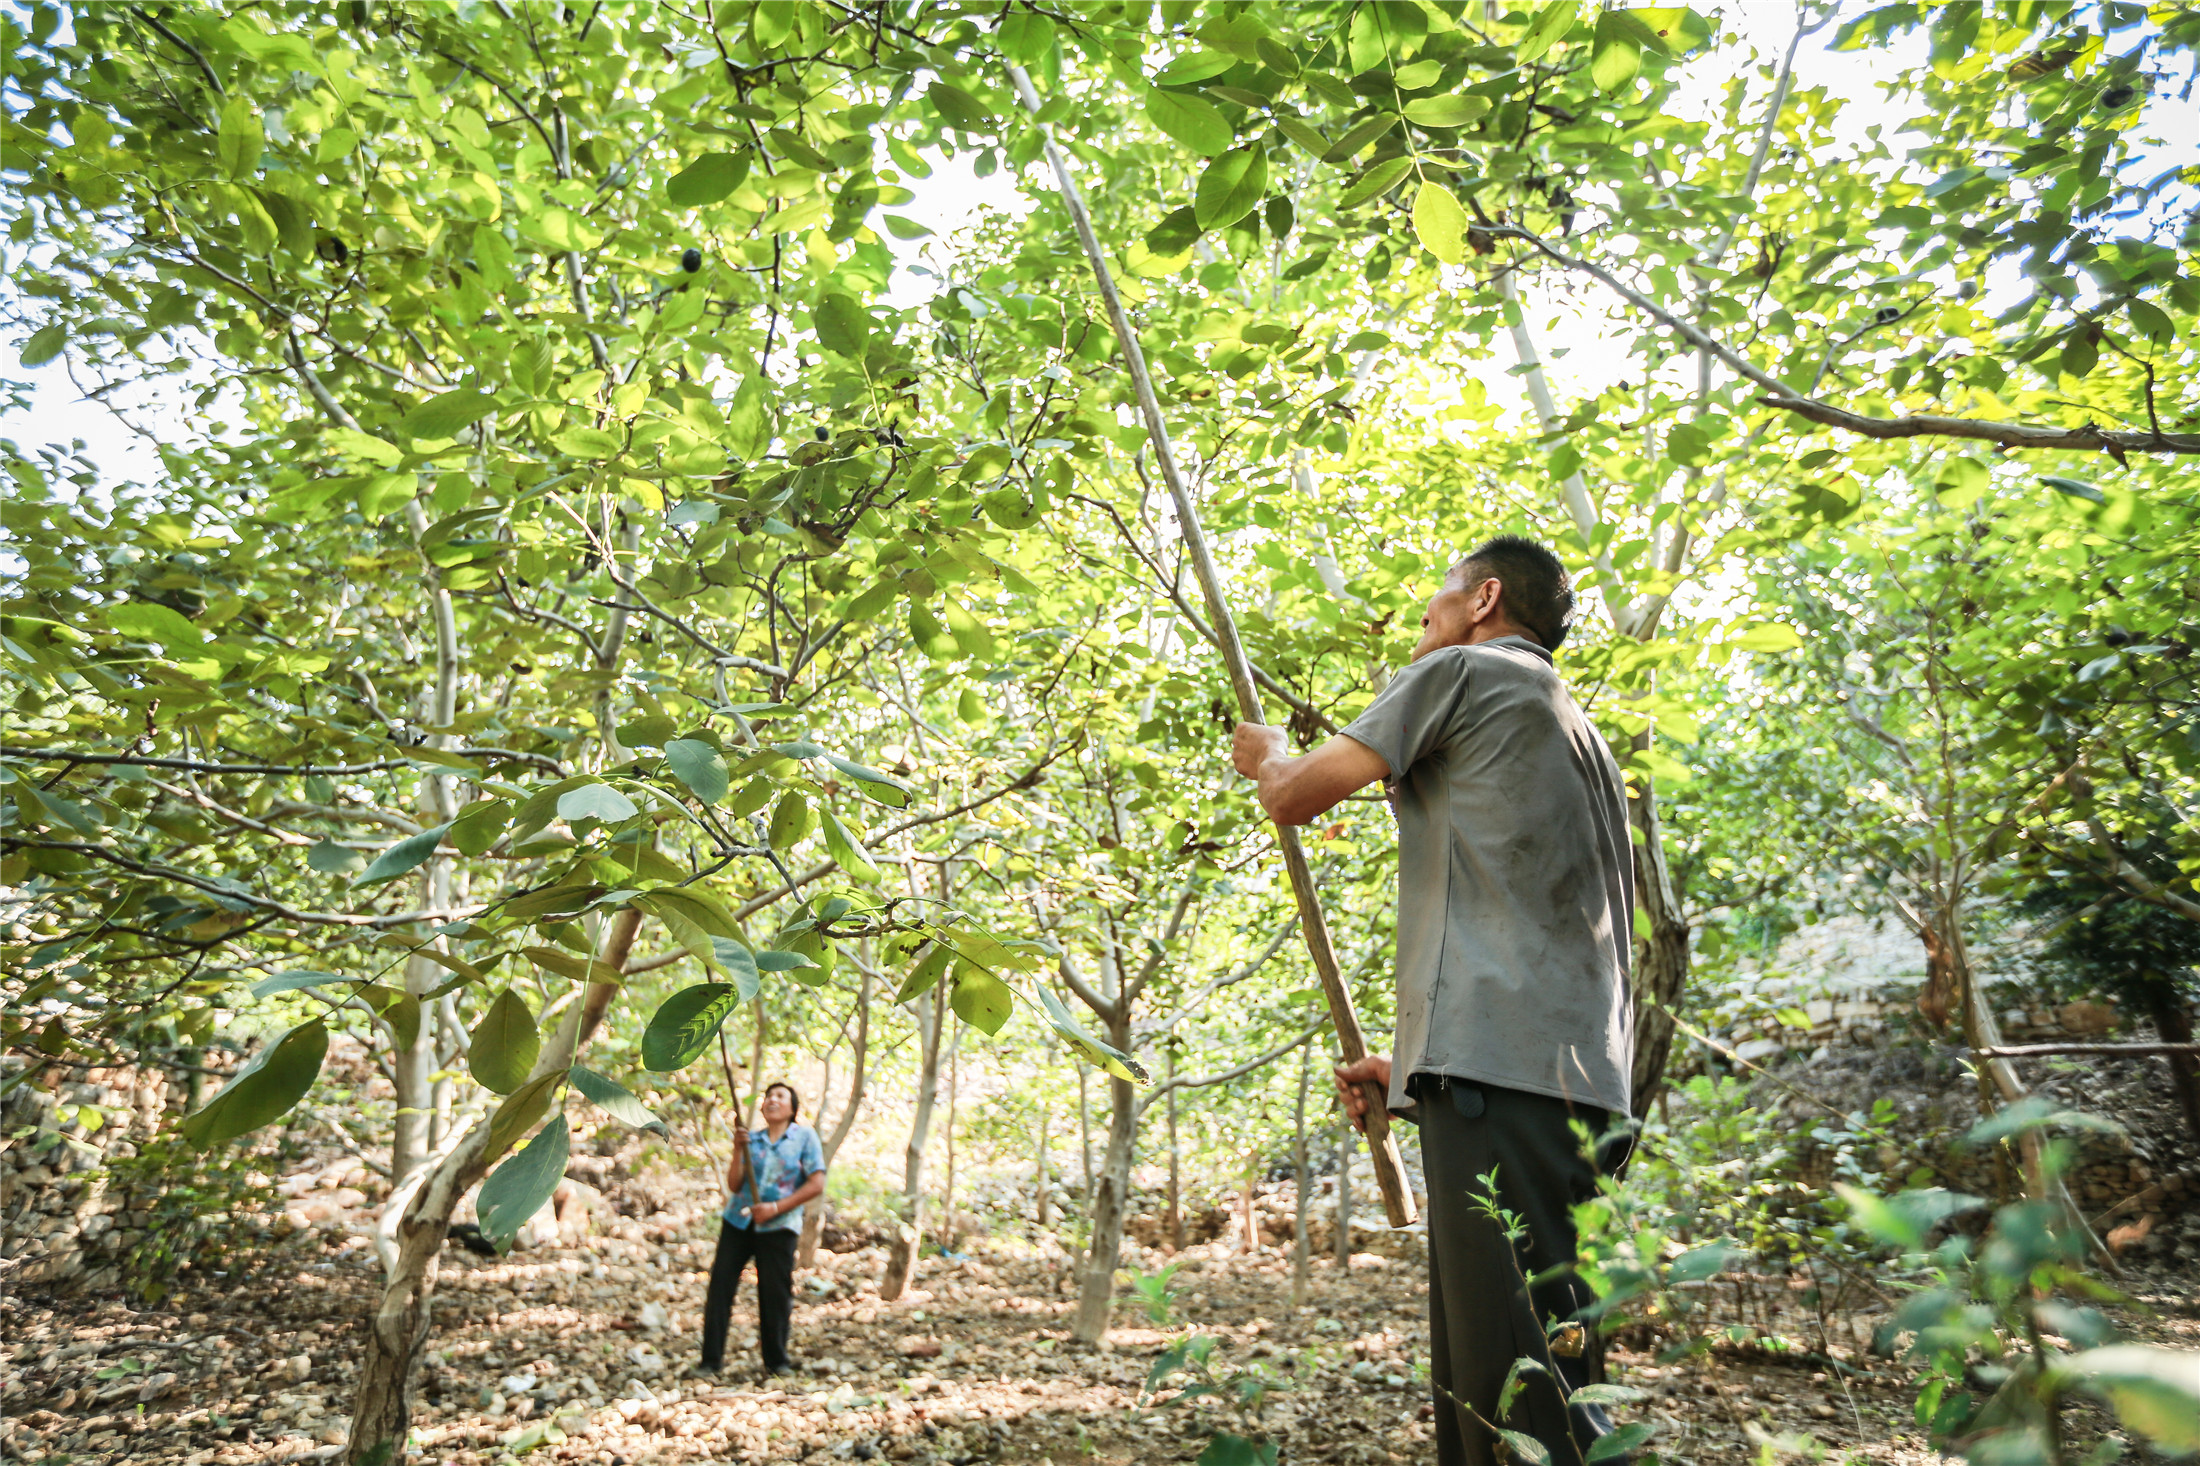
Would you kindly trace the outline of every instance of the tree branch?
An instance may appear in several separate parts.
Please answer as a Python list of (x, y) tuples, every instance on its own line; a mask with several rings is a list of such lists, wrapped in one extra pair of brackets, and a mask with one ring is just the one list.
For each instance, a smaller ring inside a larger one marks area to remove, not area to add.
[(2200, 435), (2103, 429), (2090, 423), (2075, 429), (1924, 415), (1884, 418), (1865, 416), (1801, 394), (1700, 328), (1665, 309), (1600, 265), (1562, 253), (1522, 226), (1508, 224), (1491, 227), (1492, 236), (1521, 239), (1560, 266), (1587, 274), (1691, 345), (1710, 354), (1739, 375), (1764, 389), (1763, 401), (1806, 420), (1877, 439), (1940, 437), (1993, 443), (2005, 448), (2200, 454)]
[(1228, 1070), (1196, 1079), (1172, 1079), (1144, 1092), (1138, 1104), (1141, 1112), (1155, 1100), (1175, 1089), (1207, 1087), (1232, 1081), (1271, 1063), (1304, 1044), (1321, 1032), (1326, 1023), (1325, 1019), (1311, 1026), (1292, 1039), (1264, 1054)]

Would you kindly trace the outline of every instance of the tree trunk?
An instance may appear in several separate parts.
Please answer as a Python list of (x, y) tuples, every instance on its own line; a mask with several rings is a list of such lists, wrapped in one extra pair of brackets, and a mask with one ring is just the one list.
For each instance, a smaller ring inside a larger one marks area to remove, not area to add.
[(457, 1087), (451, 1072), (456, 1069), (465, 1052), (463, 1031), (457, 1016), (454, 996), (446, 994), (435, 1002), (433, 1021), (437, 1036), (436, 1050), (438, 1074), (431, 1087), (432, 1109), (429, 1131), (430, 1151), (441, 1151), (448, 1140)]
[(1633, 848), (1637, 899), (1648, 917), (1649, 935), (1635, 941), (1634, 968), (1631, 978), (1634, 1049), (1629, 1097), (1635, 1118), (1646, 1118), (1663, 1085), (1675, 1027), (1666, 1009), (1677, 1003), (1688, 979), (1690, 930), (1671, 880), (1663, 844), (1654, 783), (1646, 777), (1633, 784), (1629, 816), (1640, 835)]
[[(823, 1137), (821, 1147), (825, 1164), (829, 1169), (852, 1130), (866, 1092), (868, 1026), (874, 977), (868, 960), (862, 964), (857, 1002), (856, 1029), (852, 1042), (852, 1067), (847, 1097), (829, 1135)], [(828, 1207), (827, 1197), (821, 1193), (806, 1211), (801, 1239), (798, 1244), (797, 1265), (803, 1268), (813, 1268)]]
[(886, 1272), (879, 1295), (883, 1301), (894, 1302), (905, 1296), (914, 1280), (925, 1226), (923, 1181), (925, 1152), (937, 1093), (942, 1029), (946, 1020), (944, 982), (935, 986), (929, 1007), (920, 999), (915, 1006), (923, 1043), (918, 1095), (905, 1154), (904, 1217), (898, 1234), (890, 1248)]
[[(2148, 1008), (2159, 1038), (2164, 1043), (2192, 1044), (2194, 1031), (2190, 1013), (2165, 978), (2158, 974), (2147, 984)], [(2200, 1142), (2200, 1057), (2187, 1052), (2165, 1055), (2171, 1073), (2171, 1081), (2194, 1139)]]
[(960, 1028), (956, 1027), (948, 1042), (948, 1061), (946, 1136), (946, 1169), (940, 1225), (942, 1244), (950, 1250), (957, 1250), (954, 1245), (960, 1240), (956, 1227), (954, 1209), (956, 1166), (955, 1128), (959, 1085), (959, 1046)]
[(1039, 1108), (1035, 1182), (1035, 1214), (1037, 1227), (1046, 1229), (1050, 1222), (1050, 1178), (1048, 1172), (1048, 1134), (1050, 1119), (1048, 1109), (1043, 1105)]
[(1294, 1113), (1295, 1217), (1293, 1267), (1291, 1298), (1294, 1307), (1304, 1305), (1311, 1294), (1311, 1247), (1308, 1227), (1311, 1173), (1306, 1115), (1313, 1047), (1310, 1043), (1302, 1051), (1302, 1061)]
[[(459, 1201), (502, 1156), (489, 1151), (490, 1118), (471, 1125), (436, 1163), (416, 1170), (410, 1192), (395, 1190), (387, 1206), (401, 1209), (395, 1226), (394, 1253), (371, 1325), (354, 1402), (345, 1459), (351, 1466), (394, 1466), (404, 1458), (409, 1434), (409, 1394), (413, 1371), (428, 1331), (435, 1281), (450, 1216)], [(581, 1001), (570, 1006), (530, 1074), (531, 1079), (569, 1068), (594, 1032), (621, 985), (590, 985)], [(627, 908), (610, 921), (598, 959), (623, 973), (641, 917), (639, 909)]]
[[(429, 959), (416, 955), (406, 958), (403, 990), (413, 1001), (413, 1042), (399, 1045), (392, 1027), (395, 1114), (393, 1120), (390, 1176), (393, 1187), (404, 1184), (425, 1163), (433, 1145), (435, 1103), (432, 1076), (438, 1069), (435, 1015), (425, 1011), (425, 995), (441, 985), (446, 973)], [(461, 652), (452, 598), (441, 571), (422, 551), (422, 567), (436, 640), (434, 681), (419, 696), (419, 715), (428, 728), (448, 730), (455, 721)], [(458, 801), (453, 777), (431, 773), (420, 780), (415, 808), (423, 828), (455, 818)], [(453, 876), (449, 857), (432, 854), (420, 871), (419, 888), (422, 910), (449, 910)], [(417, 546), (431, 527), (426, 509), (416, 497), (404, 507)], [(456, 747), (460, 740), (448, 731), (431, 734), (427, 743), (436, 749)]]
[[(1129, 1198), (1130, 1173), (1137, 1126), (1136, 1094), (1131, 1083), (1111, 1077), (1110, 1086), (1112, 1106), (1104, 1165), (1093, 1195), (1090, 1217), (1091, 1235), (1072, 1332), (1073, 1338), (1089, 1345), (1103, 1341), (1110, 1318)], [(1131, 1042), (1128, 1022), (1110, 1023), (1108, 1042), (1127, 1051)]]
[(1953, 1013), (1961, 985), (1948, 944), (1930, 924), (1920, 927), (1917, 933), (1925, 950), (1927, 981), (1916, 1002), (1917, 1009), (1934, 1030), (1944, 1031)]
[(1334, 1255), (1340, 1269), (1348, 1269), (1352, 1250), (1351, 1222), (1352, 1216), (1351, 1183), (1351, 1167), (1354, 1149), (1354, 1132), (1348, 1120), (1340, 1120), (1336, 1145), (1337, 1167), (1336, 1234), (1334, 1241)]
[(1256, 1153), (1249, 1151), (1246, 1158), (1246, 1167), (1241, 1188), (1240, 1205), (1240, 1218), (1243, 1248), (1247, 1257), (1256, 1257), (1261, 1250), (1261, 1240), (1256, 1222), (1253, 1201), (1256, 1176)]
[[(1168, 1147), (1168, 1186), (1166, 1232), (1174, 1248), (1180, 1251), (1186, 1246), (1186, 1232), (1182, 1204), (1180, 1171), (1181, 1159), (1178, 1125), (1178, 1092), (1173, 1086), (1166, 1091), (1165, 1106)], [(1167, 1078), (1173, 1081), (1175, 1074), (1175, 1046), (1173, 1041), (1168, 1048)]]
[[(392, 1186), (403, 1184), (423, 1164), (438, 1144), (434, 1074), (438, 1071), (438, 1014), (425, 1000), (448, 974), (425, 956), (414, 955), (406, 958), (403, 989), (413, 1005), (414, 1032), (411, 1044), (398, 1043), (395, 1025), (385, 1024), (391, 1036), (394, 1101), (390, 1171)], [(418, 884), (421, 908), (431, 910), (449, 910), (451, 886), (448, 858), (432, 857), (422, 870)], [(419, 804), (423, 824), (436, 823), (440, 816), (441, 802), (431, 788), (442, 780), (426, 779)]]
[[(1959, 898), (1950, 898), (1936, 913), (1937, 934), (1953, 971), (1966, 1040), (1974, 1049), (2002, 1047), (2004, 1042), (1997, 1019), (1980, 988), (1970, 963), (1961, 925)], [(2043, 1158), (2043, 1132), (2037, 1127), (2029, 1127), (2017, 1137), (2025, 1178), (2025, 1192), (2031, 1197), (2053, 1201), (2063, 1213), (2065, 1225), (2086, 1242), (2096, 1259), (2112, 1274), (2121, 1276), (2120, 1264), (2092, 1230), (2061, 1177), (2048, 1175)], [(1996, 1096), (2002, 1107), (2016, 1103), (2030, 1095), (2009, 1058), (1987, 1058), (1980, 1072), (1982, 1113), (1992, 1112)]]
[(1081, 1145), (1081, 1181), (1084, 1203), (1088, 1214), (1093, 1203), (1095, 1183), (1087, 1069), (1081, 1063), (1077, 1067), (1079, 1091), (1079, 1125)]

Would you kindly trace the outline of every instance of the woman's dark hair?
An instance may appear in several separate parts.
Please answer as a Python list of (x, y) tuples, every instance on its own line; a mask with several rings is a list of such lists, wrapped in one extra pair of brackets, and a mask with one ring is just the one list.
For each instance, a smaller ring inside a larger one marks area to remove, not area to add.
[(763, 1092), (766, 1096), (773, 1090), (784, 1091), (788, 1097), (791, 1109), (790, 1119), (799, 1118), (800, 1106), (801, 1102), (798, 1094), (791, 1084), (783, 1081), (776, 1081), (766, 1086)]

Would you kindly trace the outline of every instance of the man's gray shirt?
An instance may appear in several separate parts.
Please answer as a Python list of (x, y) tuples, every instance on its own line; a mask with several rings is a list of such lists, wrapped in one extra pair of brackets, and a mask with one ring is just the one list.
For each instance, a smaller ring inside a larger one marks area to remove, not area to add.
[(1628, 970), (1633, 926), (1633, 869), (1623, 779), (1608, 747), (1571, 698), (1544, 648), (1521, 636), (1435, 651), (1400, 672), (1345, 733), (1385, 758), (1399, 834), (1397, 1017), (1390, 1108), (1410, 1114), (1409, 1082), (1416, 1072), (1445, 1075), (1581, 1102), (1620, 1115), (1629, 1109), (1632, 1037)]

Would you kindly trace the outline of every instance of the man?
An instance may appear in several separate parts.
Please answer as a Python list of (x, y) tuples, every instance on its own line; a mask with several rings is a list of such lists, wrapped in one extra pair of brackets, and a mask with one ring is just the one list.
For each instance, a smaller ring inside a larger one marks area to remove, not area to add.
[[(1336, 1071), (1348, 1112), (1364, 1130), (1363, 1080), (1384, 1084), (1391, 1113), (1419, 1124), (1428, 1194), (1431, 1354), (1440, 1463), (1497, 1462), (1497, 1425), (1541, 1441), (1555, 1466), (1574, 1464), (1610, 1425), (1598, 1407), (1567, 1404), (1564, 1396), (1590, 1379), (1582, 1327), (1569, 1321), (1592, 1295), (1568, 1270), (1577, 1246), (1569, 1208), (1593, 1195), (1598, 1173), (1574, 1127), (1599, 1136), (1628, 1115), (1631, 1041), (1628, 971), (1634, 886), (1624, 784), (1611, 753), (1558, 678), (1550, 657), (1570, 626), (1575, 596), (1557, 557), (1532, 541), (1511, 535), (1494, 538), (1456, 565), (1427, 606), (1411, 661), (1343, 734), (1302, 757), (1290, 757), (1280, 729), (1238, 724), (1232, 758), (1274, 820), (1305, 825), (1366, 784), (1385, 780), (1400, 832), (1396, 1033), (1392, 1058), (1371, 1057)], [(1557, 1373), (1532, 1373), (1506, 1419), (1497, 1419), (1502, 1382), (1520, 1356)], [(1490, 1214), (1491, 1202), (1526, 1225), (1516, 1247)]]
[(696, 1372), (715, 1376), (721, 1369), (732, 1307), (743, 1271), (752, 1259), (756, 1265), (760, 1345), (765, 1372), (776, 1377), (792, 1370), (787, 1350), (790, 1335), (794, 1262), (806, 1204), (823, 1193), (826, 1174), (821, 1145), (813, 1128), (796, 1123), (800, 1099), (789, 1084), (776, 1083), (766, 1088), (759, 1107), (765, 1129), (757, 1135), (737, 1126), (725, 1183), (731, 1196), (725, 1208), (705, 1302), (701, 1359)]

